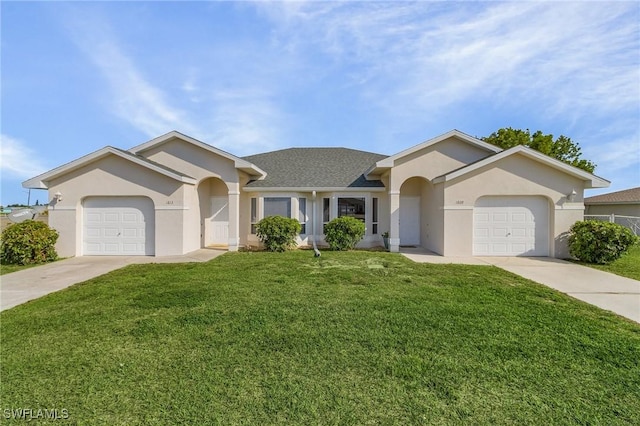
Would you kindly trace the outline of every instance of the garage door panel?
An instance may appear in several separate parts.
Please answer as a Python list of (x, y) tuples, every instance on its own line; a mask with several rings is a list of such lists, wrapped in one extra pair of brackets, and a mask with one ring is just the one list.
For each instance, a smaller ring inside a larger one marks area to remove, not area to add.
[(517, 228), (513, 227), (515, 228), (511, 228), (511, 236), (514, 238), (527, 238), (530, 234), (529, 230), (524, 228)]
[(549, 210), (547, 201), (542, 197), (530, 196), (487, 196), (479, 199), (474, 208), (474, 236), (473, 251), (474, 255), (515, 256), (521, 255), (532, 256), (547, 256), (549, 252), (548, 244), (549, 236)]
[(505, 227), (492, 227), (494, 228), (490, 228), (491, 233), (491, 237), (496, 238), (504, 238), (508, 232), (507, 228)]
[(142, 197), (93, 197), (85, 200), (83, 204), (84, 214), (83, 241), (83, 254), (88, 255), (154, 255), (154, 232), (155, 214), (152, 200)]
[(492, 212), (491, 216), (490, 216), (492, 221), (495, 222), (507, 222), (508, 219), (507, 214), (506, 212)]
[(119, 223), (120, 221), (120, 214), (117, 212), (105, 212), (103, 221), (107, 223)]
[(486, 228), (482, 228), (478, 229), (475, 229), (474, 232), (474, 236), (477, 237), (481, 238), (488, 237), (489, 235), (489, 230)]

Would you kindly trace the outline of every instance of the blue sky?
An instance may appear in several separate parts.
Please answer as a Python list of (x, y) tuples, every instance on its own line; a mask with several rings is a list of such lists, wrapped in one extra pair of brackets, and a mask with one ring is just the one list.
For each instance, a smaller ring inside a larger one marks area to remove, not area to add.
[[(485, 136), (502, 127), (526, 128), (569, 137), (580, 144), (585, 157), (597, 163), (596, 174), (613, 182), (608, 190), (586, 192), (591, 195), (640, 185), (640, 2), (465, 3), (429, 2), (1, 2), (1, 204), (27, 202), (27, 194), (20, 182), (107, 145), (127, 149), (174, 129), (240, 156), (295, 146), (341, 146), (389, 155), (455, 128), (475, 136)], [(32, 190), (32, 201), (46, 202), (46, 193)]]

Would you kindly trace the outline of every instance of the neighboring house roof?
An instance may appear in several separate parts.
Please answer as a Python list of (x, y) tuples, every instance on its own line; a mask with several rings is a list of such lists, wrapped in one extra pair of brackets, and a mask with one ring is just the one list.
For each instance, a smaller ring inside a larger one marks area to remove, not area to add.
[(384, 184), (378, 180), (366, 180), (363, 174), (370, 166), (387, 156), (384, 155), (344, 148), (291, 148), (266, 153), (243, 157), (247, 161), (255, 164), (267, 172), (267, 177), (262, 180), (252, 181), (246, 185), (247, 190), (256, 189), (264, 190), (269, 189), (278, 190), (295, 189), (300, 190), (304, 188), (317, 190), (339, 188), (343, 189), (352, 188), (384, 188)]
[(602, 204), (640, 204), (640, 187), (637, 187), (624, 190), (585, 198), (584, 203), (585, 205)]
[(249, 162), (244, 160), (241, 158), (222, 150), (174, 130), (170, 132), (137, 146), (133, 147), (128, 151), (134, 154), (138, 154), (163, 144), (173, 139), (177, 138), (220, 156), (233, 161), (236, 168), (241, 170), (252, 176), (257, 176), (259, 180), (263, 178), (267, 175), (264, 171)]
[(584, 188), (601, 188), (608, 187), (610, 182), (604, 179), (583, 170), (541, 153), (523, 145), (516, 146), (470, 164), (435, 178), (432, 182), (436, 183), (448, 181), (459, 177), (490, 164), (512, 155), (519, 154), (523, 155), (541, 163), (562, 171), (589, 183)]
[(47, 189), (50, 181), (65, 174), (110, 155), (114, 155), (166, 176), (185, 183), (192, 184), (198, 183), (195, 179), (145, 158), (123, 150), (109, 146), (107, 146), (77, 159), (33, 178), (23, 182), (22, 185), (25, 188), (40, 189)]
[(454, 137), (462, 141), (485, 150), (490, 154), (492, 154), (503, 151), (500, 147), (488, 143), (457, 130), (454, 129), (446, 133), (423, 142), (379, 161), (367, 170), (365, 174), (367, 176), (371, 175), (376, 176), (381, 174), (386, 170), (395, 166), (396, 161), (423, 149), (436, 144), (452, 137)]

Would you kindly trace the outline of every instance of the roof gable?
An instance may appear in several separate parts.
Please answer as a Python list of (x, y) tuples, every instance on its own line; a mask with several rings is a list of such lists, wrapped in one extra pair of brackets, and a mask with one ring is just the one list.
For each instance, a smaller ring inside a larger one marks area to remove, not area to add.
[(555, 159), (523, 145), (518, 145), (481, 160), (445, 174), (434, 179), (433, 183), (446, 182), (461, 177), (473, 171), (496, 162), (504, 158), (514, 155), (519, 154), (538, 162), (559, 170), (589, 183), (585, 188), (601, 188), (608, 187), (610, 182), (604, 179), (583, 170), (567, 164), (559, 160)]
[(628, 189), (600, 195), (584, 198), (584, 204), (640, 204), (640, 187)]
[(446, 133), (423, 142), (379, 161), (366, 172), (366, 176), (373, 175), (379, 175), (389, 168), (396, 166), (398, 161), (417, 152), (452, 138), (459, 140), (486, 151), (488, 156), (502, 151), (502, 149), (493, 145), (454, 129)]
[(252, 176), (256, 176), (258, 179), (262, 179), (266, 176), (265, 172), (253, 164), (241, 158), (181, 133), (174, 130), (170, 132), (134, 147), (128, 150), (133, 154), (140, 155), (146, 151), (160, 146), (172, 140), (177, 139), (189, 143), (209, 152), (230, 160), (234, 162), (234, 166)]
[(22, 185), (25, 188), (40, 189), (48, 189), (48, 182), (84, 166), (101, 159), (110, 155), (114, 155), (138, 165), (184, 183), (193, 184), (197, 184), (196, 180), (191, 177), (132, 153), (111, 146), (107, 146), (68, 163), (23, 182)]
[(378, 180), (367, 180), (362, 173), (374, 163), (385, 157), (384, 155), (344, 148), (290, 148), (271, 152), (244, 157), (244, 159), (258, 165), (261, 168), (267, 171), (267, 176), (264, 180), (253, 181), (246, 185), (247, 190), (254, 189), (266, 190), (267, 188), (277, 190), (288, 189), (355, 188), (381, 188), (385, 186)]

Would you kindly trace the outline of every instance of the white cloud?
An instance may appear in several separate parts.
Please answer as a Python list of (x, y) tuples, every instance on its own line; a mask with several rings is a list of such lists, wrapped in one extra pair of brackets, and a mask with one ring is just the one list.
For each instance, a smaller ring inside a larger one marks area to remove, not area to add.
[(46, 167), (44, 167), (40, 159), (38, 159), (38, 155), (23, 142), (4, 134), (0, 134), (0, 168), (3, 178), (26, 179), (36, 176), (46, 171)]
[[(212, 70), (205, 72), (198, 66), (191, 65), (186, 61), (183, 65), (170, 64), (175, 73), (166, 90), (161, 90), (143, 75), (133, 58), (121, 46), (105, 15), (83, 13), (81, 19), (77, 16), (68, 20), (73, 40), (100, 71), (109, 84), (109, 98), (113, 113), (150, 137), (155, 137), (172, 129), (178, 130), (238, 155), (276, 146), (279, 133), (280, 113), (276, 103), (270, 99), (269, 89), (278, 80), (277, 66), (266, 53), (260, 50), (246, 52), (247, 46), (223, 46), (225, 62), (229, 69), (219, 72), (227, 72), (226, 77), (222, 83), (211, 77)], [(261, 62), (262, 66), (249, 66), (245, 64)], [(216, 72), (221, 68), (221, 63), (216, 63)], [(229, 87), (242, 87), (238, 91)]]
[(82, 11), (86, 13), (79, 14), (79, 9), (75, 9), (67, 23), (73, 40), (99, 70), (110, 85), (109, 100), (113, 113), (150, 137), (154, 137), (174, 129), (193, 134), (198, 134), (197, 127), (190, 123), (187, 113), (174, 106), (168, 99), (168, 95), (148, 81), (136, 65), (132, 57), (122, 49), (108, 22), (100, 15), (90, 13), (88, 8)]
[(358, 65), (358, 76), (352, 82), (365, 84), (371, 99), (381, 99), (389, 111), (420, 107), (422, 112), (473, 99), (512, 104), (533, 101), (544, 104), (549, 114), (575, 114), (586, 111), (609, 112), (627, 108), (638, 101), (638, 11), (633, 3), (471, 3), (459, 4), (426, 2), (382, 4), (368, 2), (328, 4), (312, 2), (291, 4), (286, 2), (258, 4), (279, 27), (277, 40), (283, 43), (293, 43), (300, 51), (311, 45), (320, 48), (345, 65)]
[(259, 89), (249, 90), (227, 90), (217, 92), (214, 97), (214, 110), (212, 116), (212, 130), (211, 140), (216, 141), (216, 145), (237, 155), (246, 155), (273, 149), (281, 144), (282, 137), (282, 116), (267, 92)]

